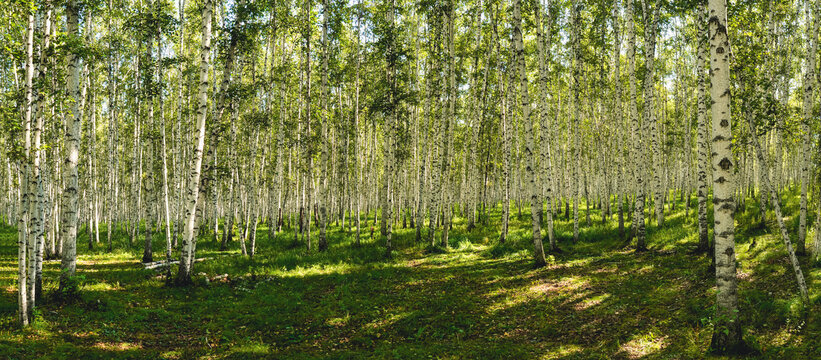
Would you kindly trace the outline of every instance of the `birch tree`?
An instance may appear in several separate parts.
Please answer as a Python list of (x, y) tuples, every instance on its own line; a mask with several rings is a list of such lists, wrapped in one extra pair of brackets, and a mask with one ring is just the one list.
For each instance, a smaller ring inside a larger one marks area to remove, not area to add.
[(636, 66), (635, 57), (636, 45), (634, 19), (633, 21), (634, 9), (633, 1), (627, 1), (627, 11), (625, 17), (627, 24), (627, 39), (628, 43), (627, 52), (629, 93), (631, 99), (628, 106), (628, 116), (631, 120), (632, 125), (633, 151), (633, 175), (636, 192), (635, 197), (633, 223), (636, 239), (636, 251), (642, 251), (646, 250), (646, 236), (644, 215), (645, 195), (644, 177), (642, 173), (640, 162), (642, 158), (643, 148), (643, 136), (641, 136), (641, 129), (636, 102), (637, 96), (636, 81)]
[[(78, 169), (80, 134), (82, 115), (80, 108), (80, 74), (82, 61), (79, 48), (75, 48), (73, 52), (68, 52), (67, 61), (69, 70), (67, 84), (67, 96), (71, 100), (69, 122), (66, 127), (65, 139), (67, 150), (65, 162), (63, 166), (63, 174), (65, 187), (63, 191), (61, 223), (62, 251), (60, 288), (64, 289), (68, 284), (70, 277), (74, 275), (76, 270), (76, 248), (78, 213)], [(77, 42), (81, 42), (79, 27), (79, 21), (81, 8), (78, 0), (69, 2), (66, 6), (67, 24), (67, 33)]]
[(806, 34), (808, 41), (804, 63), (802, 115), (801, 132), (801, 165), (800, 179), (801, 187), (798, 236), (796, 242), (797, 254), (806, 254), (807, 212), (807, 200), (808, 184), (810, 180), (810, 173), (811, 135), (810, 128), (813, 118), (813, 110), (815, 99), (815, 87), (816, 77), (815, 73), (818, 48), (818, 40), (819, 22), (817, 16), (817, 1), (806, 0), (804, 5), (805, 11)]
[[(622, 105), (622, 93), (620, 73), (621, 40), (620, 23), (622, 21), (620, 0), (615, 0), (612, 10), (612, 22), (614, 45), (612, 64), (612, 80), (613, 85), (612, 94), (612, 104), (613, 108), (611, 114), (615, 124), (623, 124), (622, 118), (623, 114)], [(617, 129), (617, 148), (619, 153), (616, 157), (617, 161), (617, 175), (618, 191), (615, 199), (617, 204), (619, 236), (624, 236), (624, 216), (623, 207), (625, 191), (623, 172), (624, 163), (622, 161), (623, 157), (623, 137), (622, 130), (620, 125), (616, 125)]]
[(643, 123), (650, 133), (653, 168), (654, 201), (657, 220), (657, 224), (660, 228), (664, 221), (664, 202), (663, 185), (661, 177), (662, 169), (661, 148), (659, 142), (657, 130), (657, 121), (655, 117), (654, 74), (656, 35), (658, 24), (659, 10), (661, 6), (659, 3), (653, 9), (647, 5), (647, 0), (642, 0), (643, 13), (645, 32), (644, 50), (645, 56), (644, 101), (644, 108)]
[(327, 219), (328, 216), (326, 205), (329, 195), (327, 180), (328, 164), (329, 160), (328, 137), (327, 129), (329, 120), (328, 115), (329, 110), (328, 105), (329, 98), (328, 81), (328, 64), (329, 58), (328, 35), (328, 0), (323, 0), (322, 41), (322, 58), (321, 95), (321, 103), (322, 103), (320, 148), (321, 154), (320, 187), (322, 196), (316, 200), (320, 203), (319, 208), (319, 223), (320, 231), (318, 245), (318, 251), (326, 251), (328, 246), (326, 235)]
[(195, 239), (197, 215), (196, 208), (200, 198), (200, 186), (203, 155), (205, 144), (205, 131), (208, 102), (207, 93), (209, 82), (209, 74), (211, 43), (211, 29), (213, 0), (204, 0), (202, 11), (202, 20), (200, 61), (197, 116), (195, 140), (195, 146), (192, 156), (192, 163), (187, 192), (185, 225), (180, 265), (176, 280), (177, 284), (187, 284), (191, 282), (191, 273), (195, 258), (196, 237)]
[(541, 218), (541, 201), (539, 189), (536, 185), (535, 146), (533, 126), (531, 116), (530, 100), (528, 90), (528, 79), (525, 64), (525, 56), (523, 42), (522, 27), (521, 0), (514, 0), (513, 7), (513, 41), (516, 65), (516, 73), (520, 82), (519, 93), (521, 105), (522, 121), (524, 125), (525, 136), (524, 153), (526, 170), (527, 192), (530, 200), (532, 225), (532, 236), (534, 248), (535, 267), (543, 267), (546, 263), (542, 242), (540, 218)]
[(579, 235), (579, 228), (578, 211), (581, 182), (578, 175), (581, 167), (581, 148), (579, 136), (580, 109), (581, 105), (579, 85), (580, 80), (579, 55), (579, 47), (580, 43), (579, 32), (579, 7), (578, 0), (571, 1), (570, 19), (571, 25), (571, 73), (570, 79), (571, 85), (571, 103), (573, 107), (572, 121), (573, 151), (574, 164), (570, 165), (572, 172), (572, 184), (573, 210), (573, 241), (578, 243)]
[[(553, 208), (552, 204), (553, 188), (551, 159), (550, 142), (552, 135), (551, 127), (547, 103), (549, 94), (547, 61), (547, 52), (549, 52), (552, 35), (551, 29), (553, 14), (551, 8), (550, 1), (547, 1), (547, 8), (549, 12), (545, 20), (545, 25), (541, 21), (541, 3), (535, 6), (535, 15), (537, 31), (537, 46), (539, 53), (539, 83), (540, 87), (539, 106), (539, 111), (541, 134), (541, 157), (542, 165), (540, 169), (543, 183), (543, 198), (546, 203), (545, 219), (547, 228), (547, 236), (550, 251), (555, 252), (559, 250), (554, 236), (553, 227)], [(539, 209), (541, 210), (542, 199), (539, 199)], [(545, 26), (547, 29), (547, 33), (543, 34)]]
[(731, 146), (732, 134), (730, 106), (730, 47), (727, 31), (727, 8), (725, 0), (708, 0), (710, 52), (712, 115), (712, 146), (713, 152), (712, 167), (714, 174), (713, 191), (715, 249), (715, 265), (717, 288), (716, 315), (714, 319), (714, 330), (710, 348), (719, 353), (738, 351), (743, 345), (741, 326), (738, 311), (734, 222), (735, 203), (733, 199), (734, 187), (733, 161)]
[(706, 12), (706, 2), (701, 2), (697, 9), (696, 15), (697, 33), (696, 39), (697, 57), (696, 63), (697, 99), (697, 135), (698, 141), (697, 177), (698, 185), (697, 193), (698, 197), (698, 231), (699, 235), (698, 250), (704, 252), (708, 251), (707, 197), (708, 197), (707, 166), (710, 161), (707, 146), (706, 97), (705, 82), (705, 57), (707, 56), (705, 48), (705, 43), (707, 39), (706, 29), (707, 25)]
[[(27, 261), (29, 255), (27, 243), (29, 220), (28, 214), (30, 210), (29, 204), (31, 200), (28, 195), (29, 158), (31, 146), (31, 123), (33, 108), (34, 47), (35, 16), (30, 10), (27, 17), (26, 36), (26, 53), (24, 83), (25, 81), (25, 99), (23, 119), (23, 153), (18, 165), (20, 189), (18, 193), (19, 201), (18, 216), (18, 315), (21, 326), (26, 327), (30, 324), (30, 312), (32, 304), (28, 301), (28, 277), (32, 275), (28, 272)], [(78, 11), (71, 11), (67, 12), (73, 16), (77, 16)]]

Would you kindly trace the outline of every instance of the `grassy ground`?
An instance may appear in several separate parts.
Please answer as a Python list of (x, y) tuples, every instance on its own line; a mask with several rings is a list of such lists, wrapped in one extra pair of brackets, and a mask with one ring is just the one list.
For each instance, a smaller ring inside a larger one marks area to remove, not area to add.
[[(0, 359), (80, 359), (113, 358), (187, 359), (320, 358), (450, 359), (703, 358), (709, 347), (714, 299), (714, 275), (708, 270), (710, 257), (691, 253), (697, 237), (693, 214), (686, 220), (680, 203), (663, 228), (648, 227), (649, 252), (635, 254), (618, 236), (614, 223), (602, 225), (598, 210), (593, 212), (592, 226), (582, 226), (579, 243), (572, 243), (572, 222), (559, 217), (555, 228), (563, 253), (549, 256), (547, 268), (532, 269), (528, 210), (520, 220), (514, 213), (508, 245), (498, 245), (498, 212), (490, 225), (467, 233), (462, 219), (456, 219), (448, 251), (429, 252), (413, 241), (414, 229), (397, 229), (393, 260), (384, 260), (382, 242), (364, 231), (363, 247), (352, 247), (352, 238), (336, 227), (330, 232), (330, 249), (324, 253), (309, 253), (293, 245), (293, 232), (271, 242), (264, 227), (259, 234), (258, 255), (253, 261), (240, 256), (221, 256), (210, 240), (200, 240), (197, 257), (216, 257), (196, 264), (193, 272), (210, 275), (229, 274), (228, 279), (206, 283), (198, 274), (195, 287), (167, 288), (160, 273), (140, 267), (141, 249), (127, 247), (125, 238), (118, 237), (113, 254), (80, 246), (78, 273), (84, 277), (80, 298), (68, 304), (53, 301), (59, 264), (51, 261), (45, 265), (46, 297), (38, 306), (37, 319), (31, 329), (19, 330), (16, 322), (16, 232), (10, 228), (0, 228)], [(805, 267), (813, 303), (807, 316), (802, 314), (794, 277), (776, 228), (753, 227), (757, 204), (749, 200), (747, 211), (737, 217), (740, 310), (747, 340), (761, 358), (821, 358), (820, 269)], [(788, 214), (796, 214), (796, 198), (791, 197), (785, 207)], [(165, 247), (158, 237), (154, 249)], [(794, 230), (797, 222), (792, 218), (787, 221)], [(228, 254), (238, 253), (235, 242)]]

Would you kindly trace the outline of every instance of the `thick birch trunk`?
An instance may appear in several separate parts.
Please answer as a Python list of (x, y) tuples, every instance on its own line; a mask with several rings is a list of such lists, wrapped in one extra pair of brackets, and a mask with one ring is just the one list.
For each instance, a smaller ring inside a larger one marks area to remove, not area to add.
[[(18, 317), (22, 327), (27, 327), (30, 323), (28, 295), (28, 277), (33, 275), (27, 272), (27, 261), (28, 255), (27, 238), (29, 223), (29, 204), (31, 200), (28, 193), (29, 159), (31, 144), (31, 122), (33, 110), (33, 85), (34, 63), (33, 51), (35, 20), (34, 14), (28, 13), (26, 36), (25, 92), (25, 101), (23, 118), (24, 138), (24, 158), (18, 164), (19, 180), (20, 188), (18, 194), (19, 201), (17, 214), (18, 222)], [(71, 2), (72, 7), (67, 10), (69, 25), (69, 34), (74, 29), (78, 31), (77, 20), (71, 19), (79, 19), (77, 3)], [(76, 88), (79, 88), (79, 55), (72, 59), (77, 59), (77, 63), (69, 61), (70, 66), (77, 66)], [(73, 21), (74, 28), (70, 28)]]
[(207, 109), (208, 104), (207, 95), (209, 80), (210, 54), (211, 48), (211, 29), (213, 0), (205, 0), (202, 12), (202, 34), (201, 57), (198, 96), (198, 101), (195, 148), (192, 154), (192, 166), (186, 196), (186, 216), (180, 267), (176, 280), (177, 284), (186, 284), (191, 282), (191, 274), (195, 251), (196, 238), (195, 238), (197, 215), (197, 205), (200, 199), (200, 188), (201, 172), (205, 139), (205, 133)]
[[(81, 89), (80, 84), (81, 56), (76, 53), (70, 53), (67, 60), (69, 68), (67, 89), (69, 98), (73, 98), (65, 136), (66, 148), (66, 158), (63, 170), (64, 188), (63, 193), (61, 223), (62, 254), (61, 267), (61, 280), (60, 285), (61, 289), (65, 288), (70, 277), (74, 275), (76, 267), (76, 249), (78, 214), (78, 172), (77, 168), (79, 157), (80, 132), (82, 117), (80, 106)], [(80, 7), (79, 2), (75, 0), (66, 6), (66, 12), (68, 16), (68, 32), (70, 36), (80, 39), (79, 26)]]
[(717, 286), (716, 316), (714, 320), (715, 326), (710, 348), (718, 352), (736, 351), (743, 344), (741, 327), (738, 310), (735, 244), (734, 237), (734, 219), (735, 204), (733, 198), (734, 187), (733, 174), (732, 138), (730, 104), (730, 50), (727, 32), (727, 9), (725, 0), (708, 0), (709, 16), (710, 64), (712, 71), (711, 81), (713, 148), (712, 168), (714, 172), (713, 189), (716, 276)]
[(801, 188), (798, 237), (796, 242), (797, 254), (806, 254), (807, 200), (808, 185), (810, 181), (811, 139), (810, 125), (814, 119), (813, 114), (815, 95), (815, 87), (816, 77), (815, 73), (816, 59), (818, 47), (817, 43), (819, 24), (817, 17), (817, 1), (806, 0), (805, 5), (805, 24), (807, 28), (808, 45), (806, 54), (803, 84), (804, 92), (802, 107), (803, 113), (803, 120), (800, 127), (802, 131), (800, 164), (801, 168), (800, 176)]

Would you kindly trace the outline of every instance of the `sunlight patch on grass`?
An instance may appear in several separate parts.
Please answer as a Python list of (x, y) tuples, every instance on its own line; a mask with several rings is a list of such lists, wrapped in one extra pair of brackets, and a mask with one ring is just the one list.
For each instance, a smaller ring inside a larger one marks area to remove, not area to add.
[(503, 299), (490, 306), (487, 310), (490, 314), (500, 311), (538, 299), (543, 299), (547, 297), (559, 296), (571, 293), (575, 295), (567, 301), (574, 301), (589, 294), (587, 292), (577, 293), (575, 291), (587, 286), (588, 281), (578, 277), (565, 277), (557, 281), (552, 279), (538, 280), (532, 282), (530, 286), (512, 289), (505, 289), (501, 288), (488, 294), (488, 298), (501, 298)]
[(274, 270), (270, 274), (283, 277), (303, 277), (334, 274), (347, 274), (355, 268), (351, 264), (339, 262), (334, 264), (323, 264), (305, 267), (297, 266), (293, 269), (282, 268)]
[(583, 347), (573, 344), (564, 344), (554, 349), (550, 349), (548, 353), (544, 355), (540, 358), (544, 360), (555, 359), (560, 359), (569, 358), (573, 355), (579, 353), (583, 351)]
[(586, 258), (581, 258), (572, 260), (567, 262), (567, 267), (583, 267), (588, 265), (594, 260), (591, 256)]
[[(400, 312), (402, 313), (388, 314), (384, 315), (383, 317), (375, 320), (365, 325), (364, 328), (377, 331), (381, 329), (386, 329), (400, 320), (410, 315), (410, 312)], [(380, 332), (377, 336), (378, 337), (382, 336)]]
[(459, 253), (455, 256), (453, 258), (453, 262), (460, 263), (474, 264), (479, 259), (479, 255), (478, 254), (474, 252), (469, 252), (471, 253)]
[(648, 274), (652, 273), (655, 267), (655, 265), (653, 264), (648, 264), (636, 270), (636, 273), (643, 274)]
[(507, 254), (506, 255), (502, 257), (502, 259), (509, 260), (521, 260), (530, 259), (532, 256), (529, 250), (524, 249), (519, 251), (518, 251)]
[(681, 246), (689, 244), (694, 244), (698, 242), (698, 237), (697, 239), (698, 233), (696, 232), (688, 232), (687, 234), (677, 240), (676, 243), (677, 246)]
[(102, 342), (98, 342), (93, 345), (94, 349), (95, 348), (103, 350), (112, 351), (124, 351), (138, 349), (143, 348), (139, 344), (135, 344), (126, 342), (120, 342), (110, 343)]
[(134, 259), (133, 255), (122, 251), (109, 254), (88, 254), (78, 255), (77, 265), (99, 265), (103, 264), (110, 265), (126, 265), (139, 263), (138, 259)]
[(518, 291), (504, 290), (501, 289), (497, 291), (489, 293), (487, 297), (500, 297), (501, 299), (487, 308), (486, 311), (491, 314), (502, 311), (527, 302), (532, 298), (536, 296), (531, 293)]
[(470, 240), (466, 238), (461, 238), (458, 242), (455, 248), (455, 250), (461, 252), (474, 251), (476, 248)]
[(161, 358), (164, 359), (181, 359), (182, 353), (181, 351), (177, 350), (170, 350), (172, 351), (167, 351), (162, 353)]
[(611, 296), (608, 292), (600, 295), (589, 298), (581, 302), (577, 303), (574, 307), (577, 311), (584, 310), (601, 303), (607, 299)]
[(562, 289), (562, 285), (557, 282), (549, 281), (550, 282), (541, 283), (530, 287), (529, 290), (532, 293), (540, 294), (544, 294), (557, 293)]
[(254, 342), (250, 343), (237, 345), (232, 348), (232, 352), (236, 353), (245, 354), (250, 354), (261, 355), (270, 353), (270, 346), (266, 344), (259, 342)]
[(78, 332), (74, 332), (72, 335), (77, 338), (89, 338), (92, 336), (98, 335), (97, 334), (97, 333), (93, 331), (82, 331)]
[(629, 359), (637, 359), (658, 352), (667, 346), (667, 336), (660, 336), (651, 332), (646, 334), (634, 336), (631, 340), (626, 343), (621, 345), (620, 350), (626, 354)]
[(119, 283), (113, 284), (108, 283), (104, 282), (100, 282), (92, 284), (86, 284), (82, 286), (83, 291), (108, 291), (123, 290)]
[(783, 328), (778, 330), (773, 333), (769, 335), (769, 341), (771, 346), (788, 346), (792, 339), (794, 334), (792, 329), (788, 327)]
[(339, 317), (329, 318), (326, 322), (327, 325), (333, 327), (343, 327), (347, 325), (350, 320), (350, 314), (348, 313), (343, 317)]
[(601, 268), (593, 270), (592, 273), (596, 274), (615, 273), (619, 270), (615, 267), (607, 267), (605, 268)]
[(583, 279), (584, 278), (569, 276), (571, 277), (564, 277), (557, 281), (551, 280), (534, 285), (529, 288), (531, 293), (541, 294), (557, 292), (558, 293), (565, 293), (577, 290), (588, 285), (588, 281)]

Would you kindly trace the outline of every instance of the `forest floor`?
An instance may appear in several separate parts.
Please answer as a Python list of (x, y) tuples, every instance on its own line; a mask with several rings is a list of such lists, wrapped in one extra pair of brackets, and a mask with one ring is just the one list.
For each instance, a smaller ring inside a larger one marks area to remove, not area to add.
[[(115, 250), (108, 254), (103, 243), (88, 251), (86, 232), (80, 234), (78, 273), (82, 278), (80, 297), (66, 304), (55, 299), (59, 262), (50, 260), (45, 266), (45, 298), (38, 304), (35, 324), (22, 331), (16, 324), (16, 231), (10, 227), (0, 228), (0, 359), (202, 359), (307, 358), (450, 359), (572, 359), (605, 358), (685, 359), (706, 357), (711, 337), (715, 285), (709, 256), (693, 253), (698, 236), (693, 210), (687, 220), (680, 202), (662, 227), (648, 226), (648, 252), (636, 253), (620, 238), (614, 221), (602, 226), (598, 210), (592, 210), (592, 225), (585, 225), (584, 208), (580, 210), (580, 242), (572, 243), (572, 221), (560, 216), (555, 225), (562, 253), (548, 256), (548, 267), (533, 269), (527, 208), (520, 219), (514, 205), (508, 244), (497, 245), (499, 212), (491, 213), (491, 224), (466, 233), (463, 219), (456, 219), (448, 250), (430, 251), (414, 241), (414, 229), (398, 227), (393, 258), (385, 261), (382, 241), (363, 229), (363, 245), (354, 248), (352, 237), (335, 226), (330, 232), (330, 248), (325, 253), (306, 253), (304, 246), (293, 246), (293, 230), (269, 242), (265, 227), (259, 230), (257, 256), (252, 260), (239, 256), (220, 256), (212, 240), (199, 240), (197, 257), (216, 257), (195, 264), (196, 285), (184, 288), (166, 287), (161, 271), (145, 270), (139, 262), (142, 249), (128, 247), (125, 235), (116, 236)], [(747, 343), (757, 350), (759, 359), (821, 358), (821, 269), (807, 266), (808, 257), (801, 257), (813, 301), (807, 316), (802, 313), (794, 276), (774, 222), (765, 229), (754, 225), (758, 205), (748, 200), (747, 211), (737, 216), (737, 250), (739, 262), (739, 306)], [(164, 245), (159, 235), (154, 243), (155, 258), (161, 261)], [(797, 198), (787, 196), (786, 214), (796, 214)], [(225, 273), (228, 279), (204, 281)], [(794, 217), (787, 220), (791, 229), (797, 228)], [(235, 241), (229, 254), (239, 252)]]

